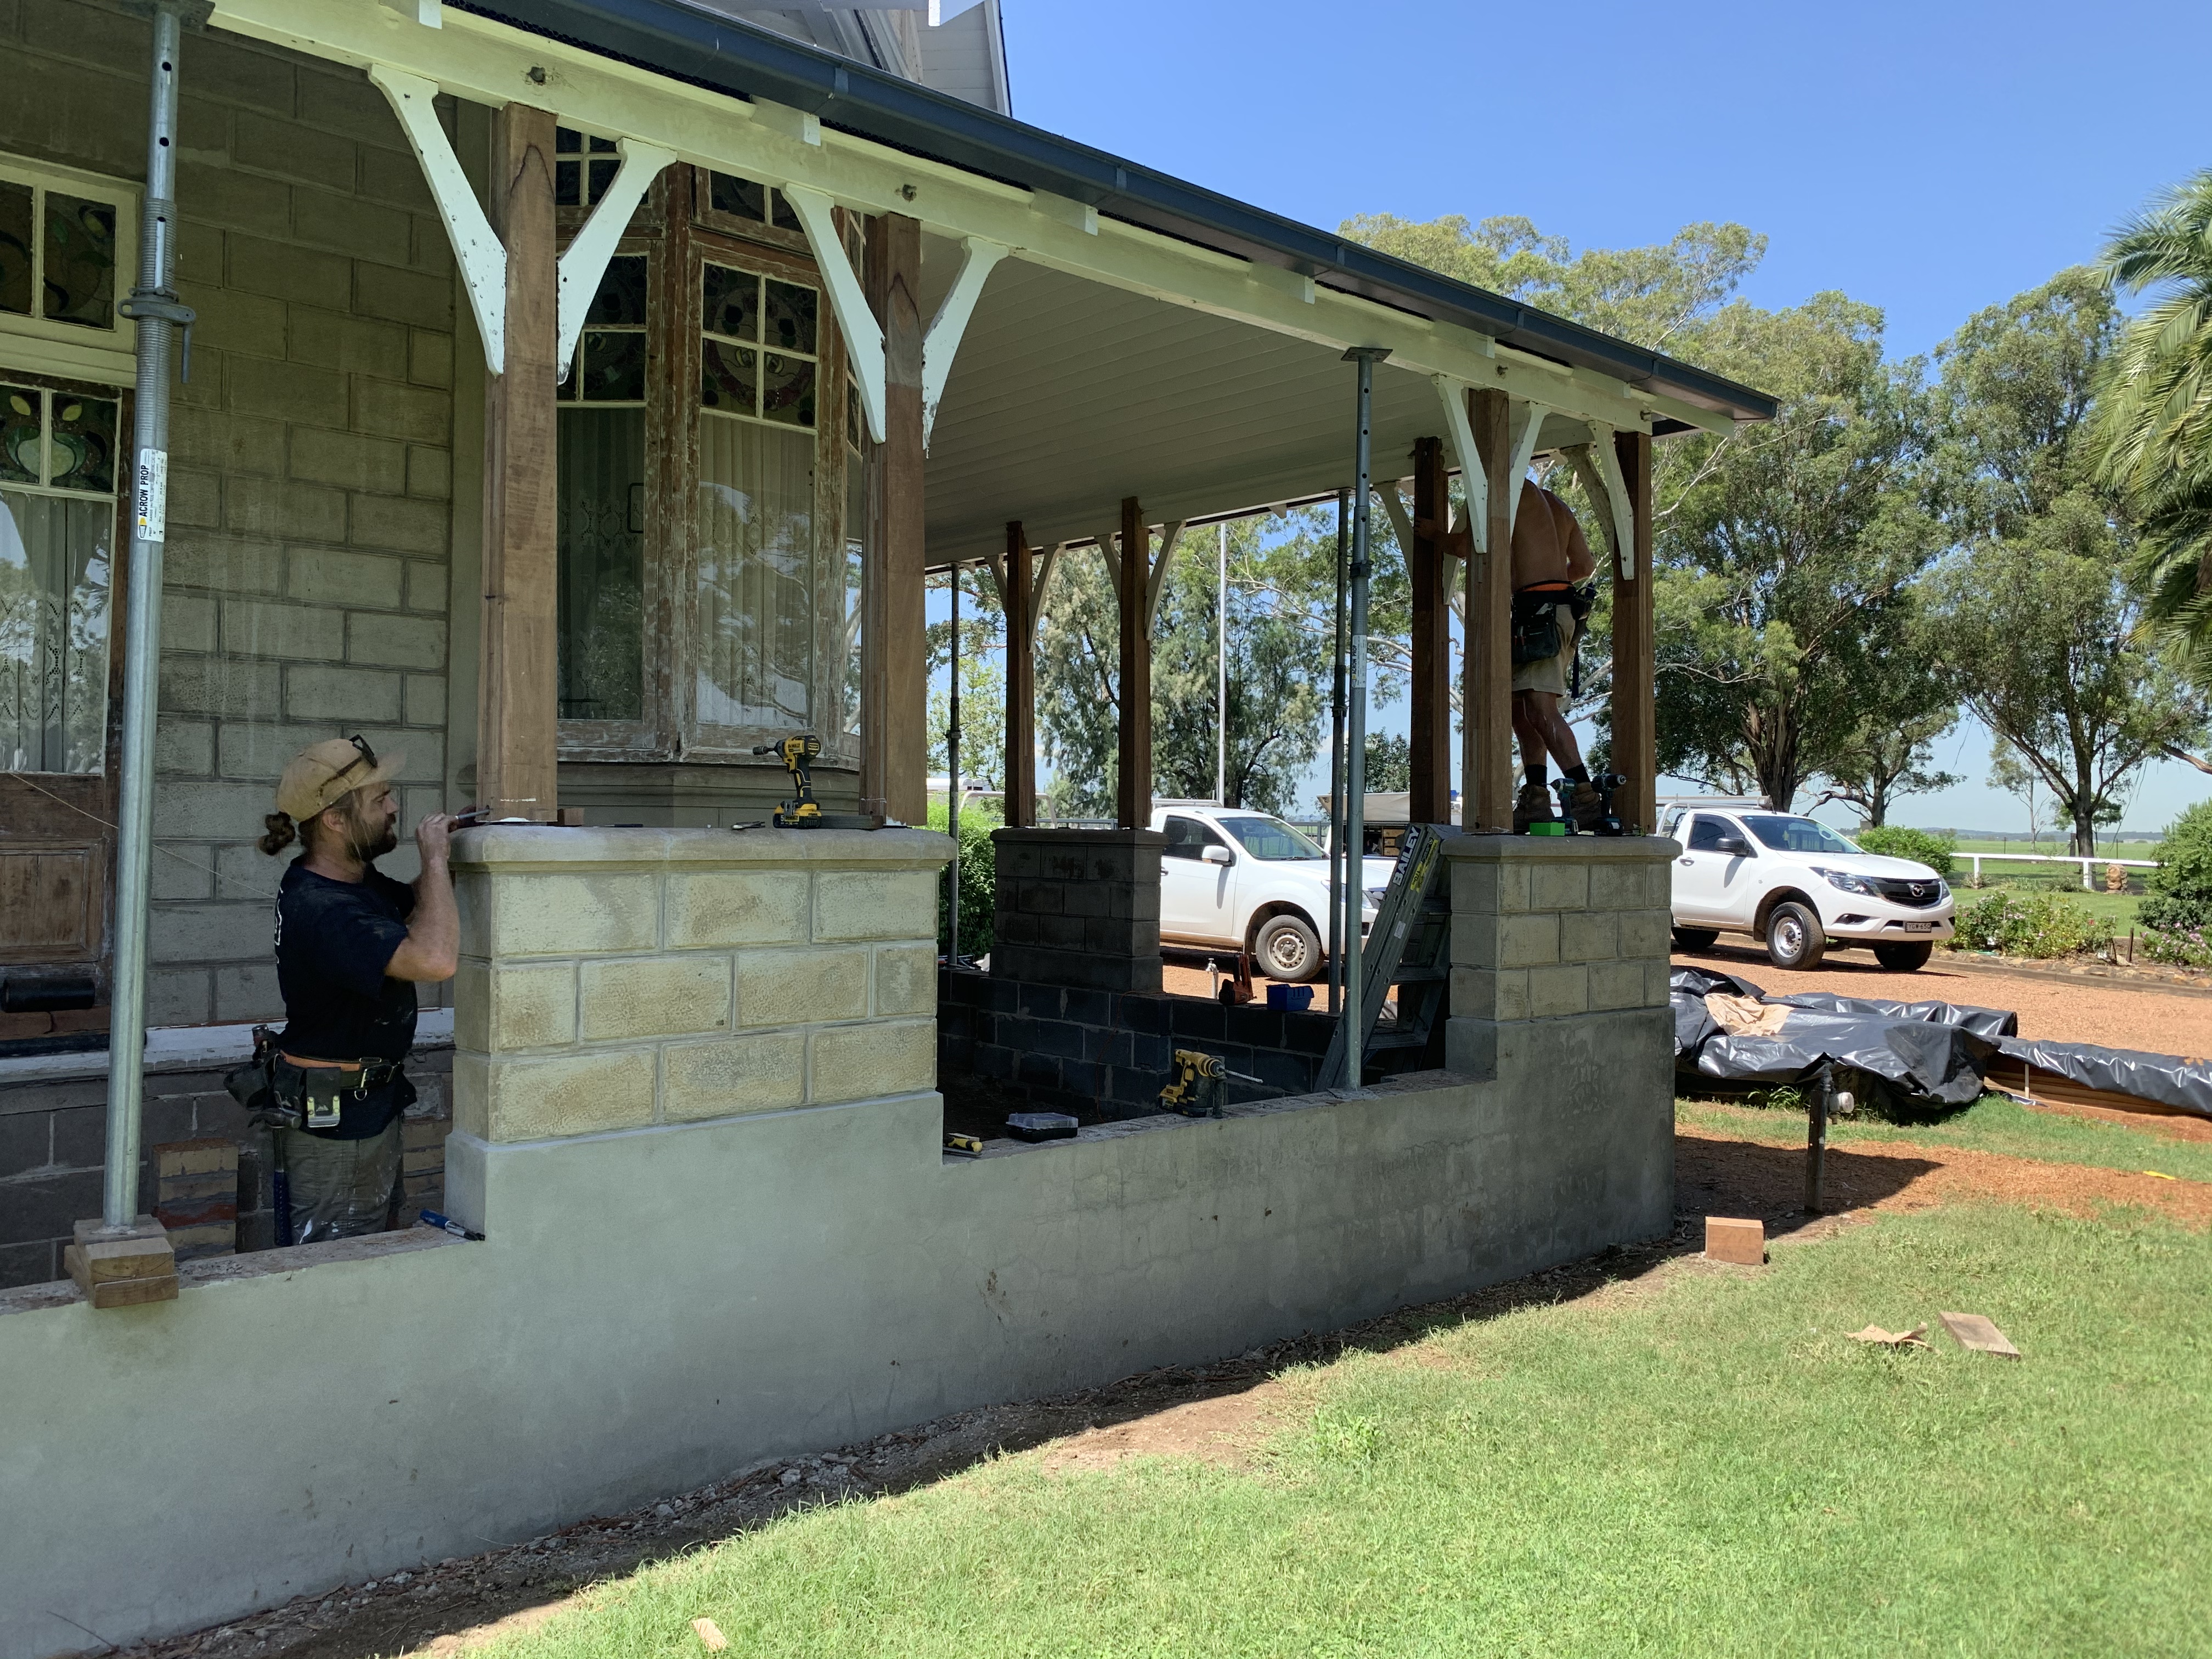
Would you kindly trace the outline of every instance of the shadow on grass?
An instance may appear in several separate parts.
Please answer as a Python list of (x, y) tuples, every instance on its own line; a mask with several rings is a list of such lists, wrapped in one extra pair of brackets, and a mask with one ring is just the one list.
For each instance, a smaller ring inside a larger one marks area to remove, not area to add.
[[(1771, 1237), (1795, 1233), (1817, 1219), (1796, 1209), (1802, 1188), (1802, 1151), (1677, 1136), (1675, 1224), (1668, 1234), (1445, 1300), (1423, 1304), (1330, 1332), (1303, 1334), (1208, 1364), (1147, 1370), (1091, 1390), (964, 1412), (859, 1444), (775, 1463), (623, 1515), (593, 1518), (540, 1537), (413, 1570), (404, 1584), (389, 1580), (302, 1599), (210, 1630), (132, 1650), (143, 1659), (361, 1659), (404, 1652), (456, 1652), (456, 1633), (500, 1622), (525, 1623), (586, 1585), (739, 1535), (799, 1508), (901, 1492), (951, 1477), (999, 1455), (1024, 1451), (1081, 1431), (1121, 1425), (1194, 1401), (1242, 1394), (1294, 1367), (1325, 1364), (1351, 1352), (1388, 1353), (1441, 1332), (1527, 1309), (1576, 1301), (1703, 1250), (1702, 1218), (1708, 1213), (1762, 1218)], [(1856, 1207), (1893, 1193), (1936, 1164), (1916, 1159), (1854, 1156), (1832, 1148), (1828, 1158), (1831, 1208)]]

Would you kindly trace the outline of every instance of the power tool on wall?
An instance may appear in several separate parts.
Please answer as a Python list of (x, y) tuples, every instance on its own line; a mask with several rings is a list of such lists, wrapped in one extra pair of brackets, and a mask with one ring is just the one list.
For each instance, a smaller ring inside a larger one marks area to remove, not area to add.
[[(872, 816), (824, 812), (816, 799), (811, 787), (811, 763), (823, 751), (821, 738), (811, 732), (794, 735), (751, 749), (754, 755), (775, 755), (783, 763), (795, 783), (795, 797), (781, 804), (772, 817), (777, 828), (809, 829), (823, 828), (876, 830), (886, 827), (886, 820)], [(736, 828), (751, 828), (758, 825), (739, 825)]]
[(1174, 1078), (1158, 1096), (1161, 1106), (1182, 1115), (1194, 1117), (1221, 1117), (1224, 1082), (1228, 1078), (1264, 1086), (1263, 1079), (1229, 1070), (1222, 1058), (1194, 1050), (1179, 1048), (1173, 1051)]

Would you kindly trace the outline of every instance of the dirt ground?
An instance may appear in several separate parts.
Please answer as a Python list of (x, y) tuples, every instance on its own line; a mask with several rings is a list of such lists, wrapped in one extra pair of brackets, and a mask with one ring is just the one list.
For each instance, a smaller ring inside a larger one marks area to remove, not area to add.
[(1885, 971), (1867, 951), (1850, 951), (1830, 956), (1813, 971), (1795, 972), (1775, 968), (1759, 947), (1723, 943), (1704, 951), (1674, 953), (1674, 961), (1740, 975), (1773, 995), (1809, 991), (1906, 1001), (1936, 1000), (2014, 1011), (2025, 1036), (2178, 1054), (2212, 1054), (2212, 994), (2156, 981), (2101, 980), (1960, 966), (1938, 951), (1926, 967), (1910, 974)]
[(1304, 1335), (1206, 1364), (1146, 1372), (1097, 1389), (962, 1413), (865, 1443), (761, 1466), (625, 1515), (596, 1517), (556, 1533), (297, 1601), (208, 1631), (125, 1650), (148, 1659), (359, 1659), (405, 1653), (455, 1655), (549, 1617), (584, 1585), (750, 1529), (796, 1508), (910, 1490), (998, 1455), (1039, 1449), (1047, 1471), (1099, 1469), (1133, 1455), (1182, 1455), (1240, 1466), (1299, 1403), (1298, 1367), (1362, 1350), (1425, 1364), (1423, 1340), (1432, 1332), (1532, 1305), (1649, 1296), (1675, 1272), (1742, 1272), (1703, 1261), (1702, 1218), (1710, 1213), (1761, 1218), (1771, 1241), (1814, 1243), (1873, 1211), (1908, 1211), (1973, 1199), (2045, 1206), (2088, 1214), (2110, 1203), (2156, 1208), (2195, 1228), (2212, 1224), (2212, 1185), (1960, 1150), (1875, 1142), (1829, 1148), (1826, 1170), (1832, 1214), (1802, 1212), (1802, 1150), (1685, 1129), (1676, 1134), (1676, 1225), (1668, 1237), (1332, 1333)]

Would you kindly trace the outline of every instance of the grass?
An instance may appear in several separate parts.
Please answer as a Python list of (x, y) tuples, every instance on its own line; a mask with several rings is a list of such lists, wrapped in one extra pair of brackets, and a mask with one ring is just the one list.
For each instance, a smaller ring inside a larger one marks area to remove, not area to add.
[[(2212, 1563), (2210, 1239), (2132, 1212), (2094, 1222), (2015, 1208), (1968, 1207), (1882, 1218), (1816, 1244), (1778, 1243), (1762, 1273), (1682, 1265), (1650, 1294), (1522, 1310), (1432, 1334), (1421, 1357), (1360, 1354), (1291, 1378), (1297, 1409), (1252, 1472), (1144, 1459), (1099, 1474), (1048, 1475), (1028, 1456), (992, 1463), (905, 1496), (818, 1510), (589, 1591), (568, 1611), (493, 1650), (507, 1659), (698, 1656), (689, 1620), (714, 1617), (738, 1656), (1016, 1656), (2203, 1653)], [(1845, 1339), (1867, 1322), (1907, 1328), (1947, 1308), (1988, 1313), (2027, 1355), (2016, 1364), (1964, 1353), (1937, 1329), (1931, 1351), (1892, 1354)]]
[[(1987, 1093), (1976, 1104), (1929, 1123), (1898, 1123), (1863, 1116), (1830, 1119), (1829, 1145), (1881, 1140), (1990, 1152), (2048, 1161), (2132, 1171), (2148, 1168), (2184, 1179), (2212, 1182), (2212, 1143), (2175, 1140), (2120, 1124), (2023, 1108), (2006, 1096)], [(1797, 1109), (1719, 1102), (1677, 1100), (1677, 1123), (1768, 1144), (1803, 1146), (1807, 1133), (1807, 1115)]]

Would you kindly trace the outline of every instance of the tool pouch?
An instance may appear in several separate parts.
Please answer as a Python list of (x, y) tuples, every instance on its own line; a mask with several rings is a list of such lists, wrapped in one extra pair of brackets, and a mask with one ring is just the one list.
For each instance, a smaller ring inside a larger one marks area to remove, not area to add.
[(1565, 583), (1548, 583), (1515, 592), (1511, 599), (1511, 664), (1517, 667), (1559, 656), (1565, 646), (1557, 613), (1558, 606), (1569, 603), (1573, 590)]
[(225, 1073), (225, 1089), (239, 1104), (259, 1121), (278, 1123), (283, 1113), (276, 1096), (271, 1069), (276, 1053), (274, 1030), (266, 1025), (254, 1027), (252, 1059)]
[(367, 1060), (322, 1066), (301, 1066), (272, 1052), (269, 1070), (276, 1107), (272, 1117), (285, 1127), (301, 1127), (313, 1131), (331, 1131), (340, 1127), (344, 1100), (362, 1095), (370, 1088), (396, 1079), (403, 1088), (402, 1109), (413, 1099), (413, 1091), (397, 1066), (380, 1060)]

